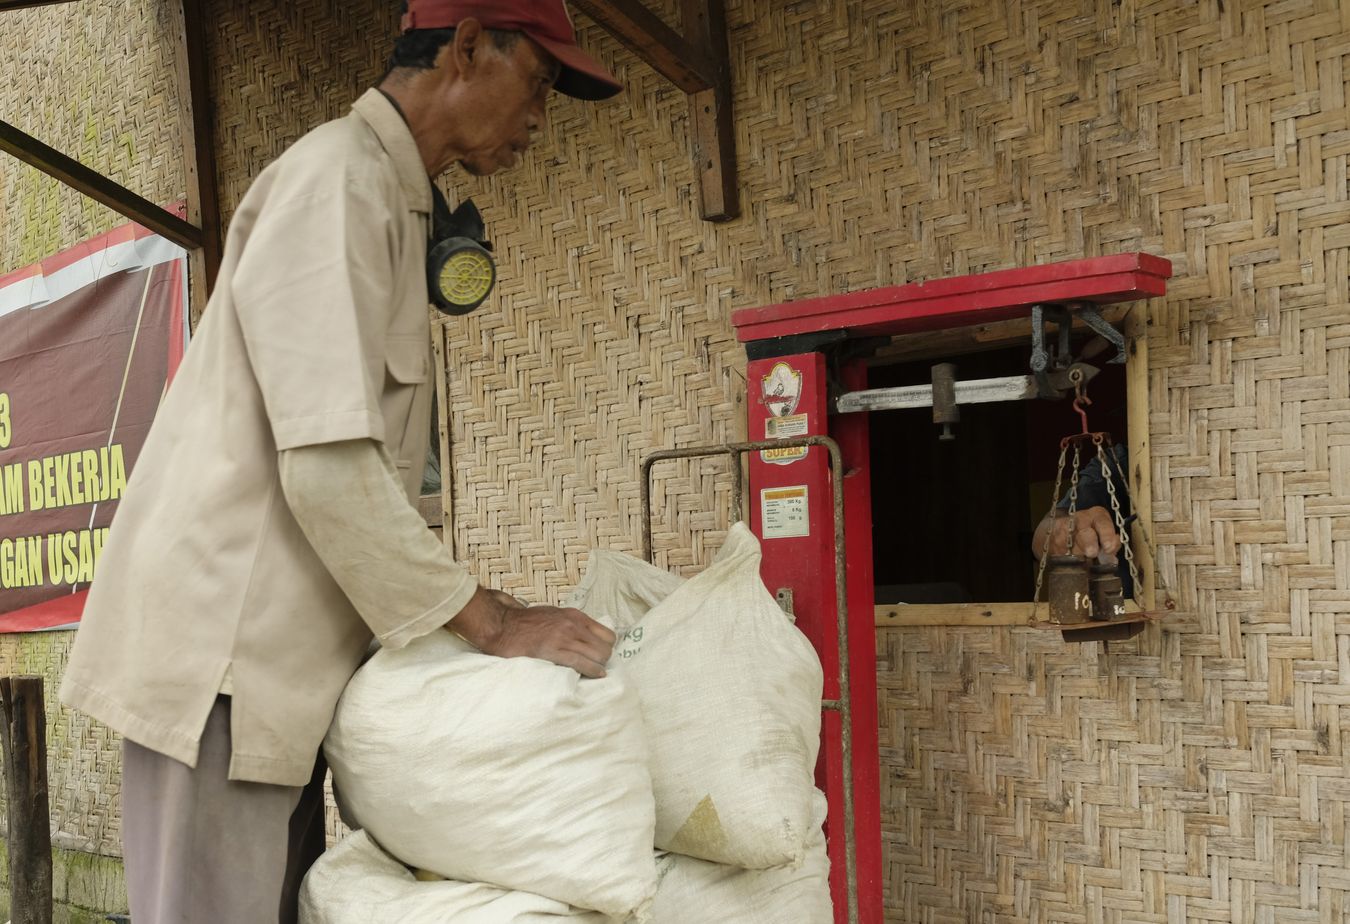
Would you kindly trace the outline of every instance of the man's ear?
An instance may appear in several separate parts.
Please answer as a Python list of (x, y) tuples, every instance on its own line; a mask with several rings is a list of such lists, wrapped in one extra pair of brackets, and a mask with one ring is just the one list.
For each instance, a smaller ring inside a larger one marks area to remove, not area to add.
[(451, 44), (458, 72), (462, 75), (468, 75), (479, 62), (479, 51), (486, 34), (477, 19), (467, 18), (457, 24), (454, 39)]

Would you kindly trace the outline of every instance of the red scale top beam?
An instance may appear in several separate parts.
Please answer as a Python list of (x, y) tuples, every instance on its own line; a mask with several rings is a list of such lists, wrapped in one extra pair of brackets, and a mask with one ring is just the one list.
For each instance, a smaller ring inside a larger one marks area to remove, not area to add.
[(894, 335), (998, 321), (1026, 315), (1034, 305), (1078, 302), (1109, 303), (1161, 296), (1172, 273), (1171, 261), (1145, 253), (1131, 253), (942, 279), (736, 311), (731, 317), (739, 341), (746, 342), (843, 329), (855, 336)]

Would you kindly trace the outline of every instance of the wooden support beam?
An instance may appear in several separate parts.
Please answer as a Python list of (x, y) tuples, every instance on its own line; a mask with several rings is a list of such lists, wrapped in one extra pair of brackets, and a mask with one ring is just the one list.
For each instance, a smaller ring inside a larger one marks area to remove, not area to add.
[(574, 5), (618, 39), (622, 44), (681, 89), (691, 94), (712, 88), (715, 84), (713, 76), (714, 68), (706, 54), (649, 10), (641, 0), (574, 0)]
[(52, 895), (52, 863), (46, 749), (43, 679), (38, 676), (0, 677), (0, 704), (3, 714), (0, 736), (3, 740), (4, 774), (8, 818), (9, 888), (12, 924), (51, 924), (53, 912)]
[(179, 97), (180, 133), (182, 144), (188, 221), (201, 228), (201, 248), (190, 255), (190, 301), (194, 320), (199, 317), (218, 273), (222, 247), (212, 124), (212, 108), (207, 57), (205, 16), (201, 0), (183, 0), (170, 6), (171, 14), (176, 16), (175, 74)]
[(1159, 604), (1156, 595), (1156, 587), (1160, 582), (1166, 588), (1166, 581), (1160, 575), (1161, 566), (1154, 558), (1151, 465), (1148, 335), (1148, 301), (1133, 303), (1123, 328), (1127, 343), (1126, 392), (1128, 447), (1130, 470), (1127, 474), (1131, 505), (1135, 518), (1130, 531), (1132, 548), (1140, 577), (1139, 586), (1135, 587), (1136, 600), (1148, 611), (1157, 612)]
[(202, 230), (195, 226), (13, 126), (0, 120), (0, 149), (58, 179), (85, 195), (132, 219), (157, 234), (187, 249), (199, 248), (202, 243)]
[(881, 628), (943, 626), (957, 627), (1002, 626), (1028, 626), (1031, 617), (1032, 603), (991, 603), (987, 604), (927, 604), (893, 605), (879, 604), (875, 606), (876, 626)]
[[(1003, 321), (894, 336), (890, 344), (879, 347), (868, 362), (868, 366), (882, 366), (938, 358), (946, 360), (968, 354), (1014, 347), (1027, 350), (1029, 358), (1032, 329), (1030, 316)], [(1125, 318), (1133, 303), (1121, 303), (1100, 306), (1100, 314), (1110, 324), (1117, 325)], [(1088, 330), (1086, 323), (1075, 315), (1072, 319), (1072, 329), (1077, 335)]]
[[(1047, 620), (1047, 609), (1044, 603), (1036, 610), (1031, 602), (1006, 602), (1001, 603), (937, 604), (879, 604), (875, 606), (875, 625), (879, 628), (958, 627), (964, 628), (987, 627), (1031, 627), (1034, 611), (1040, 620)], [(1126, 600), (1127, 614), (1137, 614), (1141, 609), (1134, 600)]]
[(683, 36), (660, 19), (640, 0), (576, 0), (574, 4), (652, 68), (690, 95), (690, 127), (695, 169), (700, 188), (700, 212), (705, 221), (726, 221), (740, 216), (736, 171), (731, 77), (723, 0), (682, 0)]
[(689, 100), (693, 153), (701, 194), (701, 215), (704, 220), (723, 221), (734, 219), (740, 215), (737, 181), (731, 77), (725, 23), (723, 0), (683, 0), (682, 7), (686, 36), (709, 51), (713, 63), (712, 86), (691, 95)]

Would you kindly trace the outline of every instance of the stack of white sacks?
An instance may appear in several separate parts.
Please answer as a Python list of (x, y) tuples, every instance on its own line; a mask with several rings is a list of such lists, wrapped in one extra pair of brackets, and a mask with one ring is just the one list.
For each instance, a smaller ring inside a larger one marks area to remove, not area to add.
[(596, 680), (536, 659), (500, 659), (479, 653), (447, 632), (437, 632), (398, 651), (380, 651), (356, 674), (341, 701), (325, 747), (345, 818), (360, 829), (323, 856), (304, 881), (300, 924), (639, 924), (827, 924), (832, 920), (824, 836), (825, 799), (812, 783), (819, 742), (822, 671), (815, 652), (762, 586), (759, 542), (739, 523), (710, 567), (688, 582), (628, 556), (596, 551), (570, 604), (613, 626), (621, 634), (606, 678)]

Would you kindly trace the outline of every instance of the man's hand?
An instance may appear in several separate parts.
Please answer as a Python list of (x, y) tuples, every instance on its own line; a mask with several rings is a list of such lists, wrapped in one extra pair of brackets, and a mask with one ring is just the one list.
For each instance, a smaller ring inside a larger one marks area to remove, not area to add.
[(613, 632), (578, 610), (548, 606), (525, 606), (509, 594), (480, 587), (474, 597), (445, 627), (485, 653), (501, 657), (534, 657), (577, 670), (582, 676), (597, 678), (606, 676), (605, 667), (617, 638)]
[[(1121, 540), (1115, 529), (1111, 514), (1106, 508), (1098, 506), (1077, 511), (1075, 519), (1071, 520), (1064, 511), (1057, 510), (1042, 520), (1035, 533), (1033, 540), (1033, 553), (1040, 557), (1049, 538), (1051, 555), (1077, 554), (1091, 560), (1103, 554), (1112, 560), (1121, 549)], [(1074, 535), (1070, 537), (1071, 522), (1076, 527)]]

